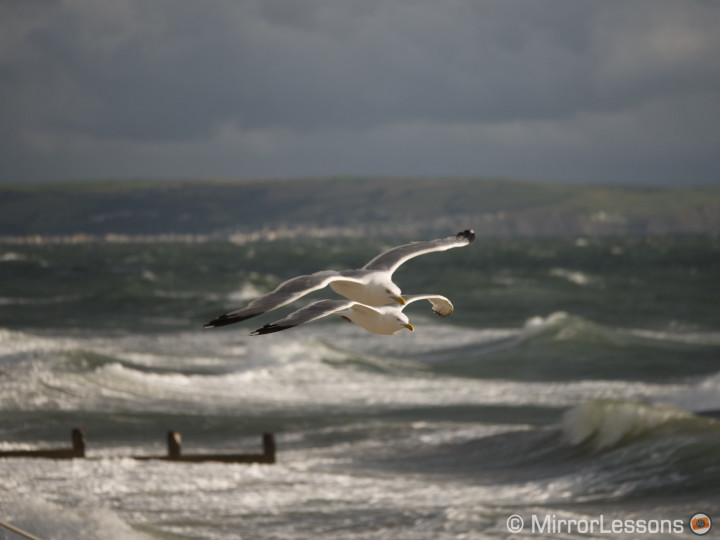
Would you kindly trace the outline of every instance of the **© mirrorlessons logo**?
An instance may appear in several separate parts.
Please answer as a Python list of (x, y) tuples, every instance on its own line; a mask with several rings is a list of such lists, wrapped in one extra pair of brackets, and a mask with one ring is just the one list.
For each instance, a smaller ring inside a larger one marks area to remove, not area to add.
[(507, 520), (506, 525), (509, 532), (516, 534), (522, 531), (524, 527), (524, 521), (522, 517), (516, 514), (510, 516)]
[(690, 518), (690, 529), (694, 534), (699, 535), (703, 535), (709, 532), (712, 526), (712, 522), (709, 516), (703, 513), (697, 513)]

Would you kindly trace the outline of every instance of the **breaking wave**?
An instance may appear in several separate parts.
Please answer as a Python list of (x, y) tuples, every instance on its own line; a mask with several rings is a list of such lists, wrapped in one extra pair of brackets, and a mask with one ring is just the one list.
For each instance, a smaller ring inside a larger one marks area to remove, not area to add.
[(699, 417), (689, 412), (670, 405), (658, 404), (648, 404), (626, 401), (592, 400), (581, 404), (567, 411), (563, 418), (563, 430), (566, 440), (572, 445), (586, 444), (597, 450), (604, 450), (628, 444), (652, 436), (667, 436), (691, 430), (712, 430), (720, 433), (720, 422), (713, 419)]

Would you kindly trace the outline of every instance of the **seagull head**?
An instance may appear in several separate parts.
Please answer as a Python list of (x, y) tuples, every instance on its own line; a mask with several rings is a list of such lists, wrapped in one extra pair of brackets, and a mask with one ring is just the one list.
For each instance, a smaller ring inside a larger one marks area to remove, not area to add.
[(411, 325), (408, 318), (404, 313), (400, 312), (395, 315), (396, 316), (396, 320), (400, 327), (402, 328), (406, 328), (411, 331), (414, 331), (414, 328), (412, 324)]
[(392, 282), (391, 286), (387, 286), (385, 291), (387, 295), (391, 300), (400, 304), (404, 306), (406, 304), (406, 300), (401, 296), (401, 292), (399, 287)]

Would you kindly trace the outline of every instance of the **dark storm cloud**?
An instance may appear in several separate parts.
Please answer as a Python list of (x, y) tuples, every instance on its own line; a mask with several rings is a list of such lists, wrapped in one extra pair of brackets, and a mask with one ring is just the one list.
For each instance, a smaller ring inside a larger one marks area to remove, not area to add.
[(691, 171), (693, 181), (710, 182), (716, 179), (720, 99), (719, 37), (720, 9), (716, 3), (650, 0), (594, 2), (501, 0), (397, 1), (258, 0), (241, 2), (137, 1), (95, 2), (70, 0), (0, 3), (0, 141), (3, 147), (0, 181), (93, 176), (289, 176), (319, 174), (492, 174), (573, 180), (671, 181)]

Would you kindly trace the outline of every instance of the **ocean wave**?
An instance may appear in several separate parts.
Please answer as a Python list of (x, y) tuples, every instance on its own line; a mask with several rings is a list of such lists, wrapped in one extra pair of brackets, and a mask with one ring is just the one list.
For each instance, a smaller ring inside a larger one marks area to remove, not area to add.
[(80, 294), (70, 294), (68, 295), (59, 295), (47, 297), (0, 297), (0, 306), (40, 305), (46, 305), (64, 303), (78, 301), (84, 297)]
[(414, 332), (403, 332), (389, 338), (368, 338), (367, 334), (353, 325), (339, 323), (332, 325), (316, 326), (313, 331), (316, 338), (332, 344), (332, 346), (356, 355), (361, 351), (363, 355), (370, 355), (386, 359), (410, 359), (418, 363), (440, 363), (466, 353), (476, 353), (487, 350), (495, 350), (498, 345), (518, 336), (520, 331), (516, 329), (503, 329), (458, 327), (451, 324), (426, 317), (413, 317)]
[(622, 347), (636, 346), (638, 345), (665, 348), (667, 343), (692, 346), (709, 347), (720, 346), (720, 333), (711, 331), (705, 332), (673, 330), (659, 331), (633, 328), (613, 327), (595, 322), (585, 317), (563, 311), (558, 311), (546, 316), (534, 316), (526, 320), (524, 325), (519, 331), (518, 342), (547, 341), (571, 341)]
[(602, 382), (554, 383), (525, 383), (497, 380), (480, 380), (452, 377), (394, 375), (384, 372), (358, 371), (354, 365), (344, 368), (325, 362), (301, 361), (222, 375), (206, 375), (150, 372), (111, 362), (86, 372), (60, 372), (44, 366), (34, 366), (33, 373), (23, 378), (16, 378), (3, 394), (2, 403), (6, 410), (88, 410), (97, 413), (109, 412), (174, 413), (181, 409), (185, 414), (234, 414), (242, 410), (244, 415), (273, 414), (322, 414), (357, 411), (363, 414), (418, 407), (442, 410), (448, 407), (466, 406), (477, 407), (568, 407), (590, 398), (607, 398), (618, 395), (639, 399), (656, 397), (664, 388), (646, 384)]
[(239, 289), (232, 292), (227, 295), (227, 300), (231, 302), (241, 303), (253, 300), (270, 291), (262, 289), (250, 282), (247, 282), (242, 284), (242, 285)]
[(6, 252), (0, 255), (0, 262), (19, 262), (26, 261), (29, 259), (27, 255), (15, 252)]
[(164, 299), (179, 300), (192, 300), (194, 301), (201, 300), (209, 302), (219, 302), (222, 298), (219, 294), (209, 293), (202, 291), (174, 290), (160, 289), (157, 288), (152, 290), (153, 296)]
[(0, 330), (0, 368), (5, 376), (0, 382), (3, 389), (0, 399), (8, 408), (28, 408), (120, 410), (174, 410), (185, 402), (188, 412), (232, 411), (241, 406), (256, 411), (285, 410), (288, 406), (308, 410), (330, 407), (352, 409), (365, 406), (371, 410), (418, 406), (427, 407), (459, 405), (569, 407), (590, 399), (612, 398), (661, 400), (689, 389), (686, 381), (675, 384), (603, 379), (557, 378), (557, 369), (540, 381), (517, 376), (527, 362), (536, 362), (534, 348), (530, 360), (499, 356), (497, 361), (508, 368), (474, 373), (471, 368), (482, 369), (492, 357), (478, 358), (478, 353), (515, 341), (520, 331), (467, 329), (430, 323), (425, 334), (417, 332), (393, 339), (371, 337), (349, 325), (340, 323), (314, 326), (304, 333), (288, 331), (269, 339), (245, 337), (244, 332), (195, 331), (163, 334), (103, 334), (77, 332), (61, 336)]
[[(334, 341), (349, 349), (362, 350), (383, 357), (402, 358), (438, 373), (485, 379), (494, 378), (549, 381), (555, 380), (620, 379), (655, 381), (706, 374), (711, 367), (714, 354), (710, 340), (703, 341), (691, 339), (675, 342), (638, 335), (631, 329), (600, 324), (582, 316), (558, 310), (546, 316), (530, 317), (522, 327), (486, 329), (453, 326), (442, 321), (429, 321), (424, 329), (425, 319), (419, 320), (414, 333), (401, 333), (387, 341), (352, 341), (349, 335), (332, 333)], [(677, 362), (680, 354), (684, 359), (682, 366)]]
[[(44, 498), (42, 494), (36, 492), (19, 495), (15, 494), (12, 499), (1, 499), (4, 513), (14, 525), (43, 538), (56, 538), (60, 539), (71, 538), (78, 540), (90, 540), (98, 538), (112, 538), (118, 540), (150, 540), (151, 536), (143, 533), (132, 527), (116, 513), (108, 508), (89, 507), (87, 502), (83, 505), (61, 506)], [(22, 492), (28, 491), (25, 486), (19, 486)]]
[(30, 256), (26, 254), (10, 251), (0, 254), (0, 263), (21, 263), (26, 262), (35, 263), (43, 267), (48, 267), (48, 262), (44, 259), (34, 256)]
[(579, 286), (585, 286), (602, 284), (602, 281), (597, 277), (591, 276), (583, 272), (576, 270), (571, 270), (557, 267), (552, 269), (548, 272), (550, 276), (562, 279)]
[(11, 330), (0, 327), (0, 362), (8, 362), (17, 360), (24, 355), (31, 355), (35, 353), (48, 353), (52, 351), (65, 351), (72, 347), (72, 341), (66, 338), (55, 336), (45, 336), (17, 330)]
[(682, 344), (706, 346), (720, 346), (720, 332), (674, 331), (658, 331), (639, 329), (629, 329), (627, 333), (642, 339), (661, 342), (673, 342)]
[(583, 341), (591, 343), (601, 342), (616, 345), (623, 345), (627, 343), (622, 332), (593, 322), (581, 316), (562, 311), (558, 311), (546, 316), (535, 316), (528, 319), (522, 329), (519, 337), (521, 342), (537, 340), (572, 341)]
[(690, 382), (690, 386), (667, 396), (661, 401), (689, 410), (701, 413), (711, 412), (716, 413), (720, 410), (720, 373), (716, 373), (702, 378), (694, 382)]
[[(261, 296), (269, 291), (250, 282), (245, 282), (238, 289), (226, 294), (214, 293), (203, 291), (174, 289), (172, 290), (157, 288), (152, 290), (153, 296), (164, 299), (181, 300), (197, 300), (214, 303), (223, 302), (227, 303), (228, 309), (232, 306), (243, 304)], [(157, 279), (147, 280), (145, 281), (158, 281)]]
[(589, 445), (596, 450), (605, 450), (629, 444), (650, 436), (692, 430), (712, 430), (720, 433), (720, 423), (712, 419), (699, 417), (690, 412), (669, 405), (657, 404), (648, 404), (628, 401), (590, 400), (571, 409), (563, 415), (563, 434), (570, 445)]

